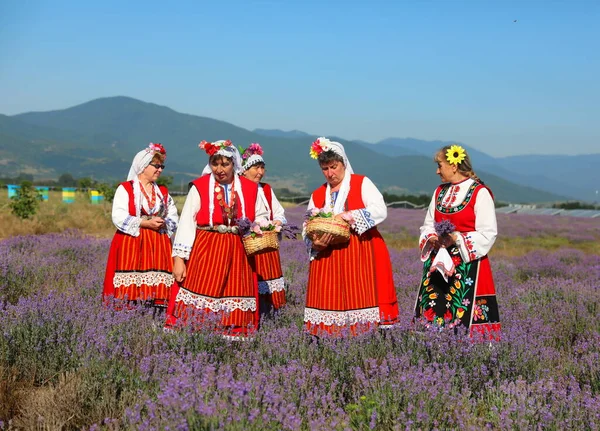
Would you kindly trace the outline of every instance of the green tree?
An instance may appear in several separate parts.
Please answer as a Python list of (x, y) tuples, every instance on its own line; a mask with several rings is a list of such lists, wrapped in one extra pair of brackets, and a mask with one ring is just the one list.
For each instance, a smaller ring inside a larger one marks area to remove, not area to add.
[(32, 217), (38, 210), (42, 197), (30, 181), (23, 181), (17, 191), (16, 196), (12, 197), (10, 204), (9, 204), (13, 214), (22, 219), (26, 219)]
[(88, 177), (85, 177), (78, 180), (78, 187), (85, 190), (93, 188), (95, 183), (92, 179)]
[(64, 187), (73, 187), (77, 185), (77, 181), (75, 179), (72, 175), (68, 173), (63, 173), (65, 174), (60, 175), (58, 179), (58, 185)]
[(115, 193), (119, 183), (115, 183), (112, 185), (105, 183), (101, 183), (96, 185), (96, 190), (104, 196), (104, 200), (107, 202), (111, 203), (113, 202)]
[(168, 189), (173, 182), (173, 177), (171, 176), (160, 176), (157, 181), (156, 180), (157, 185), (161, 185), (167, 187)]

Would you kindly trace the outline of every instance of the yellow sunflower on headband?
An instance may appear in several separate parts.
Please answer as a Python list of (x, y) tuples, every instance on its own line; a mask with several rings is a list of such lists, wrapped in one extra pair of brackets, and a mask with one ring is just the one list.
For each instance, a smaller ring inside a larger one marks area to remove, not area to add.
[(458, 145), (453, 145), (446, 151), (446, 157), (449, 164), (453, 164), (457, 165), (461, 163), (466, 157), (465, 149)]

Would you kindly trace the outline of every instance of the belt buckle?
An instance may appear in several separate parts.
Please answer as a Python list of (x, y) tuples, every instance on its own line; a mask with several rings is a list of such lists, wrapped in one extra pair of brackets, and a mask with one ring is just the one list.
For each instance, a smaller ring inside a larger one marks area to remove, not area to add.
[(222, 224), (217, 227), (217, 231), (222, 234), (227, 232), (228, 231), (228, 227), (225, 225)]
[(233, 226), (229, 228), (231, 229), (230, 230), (232, 234), (236, 234), (236, 236), (239, 232), (239, 230), (238, 226)]

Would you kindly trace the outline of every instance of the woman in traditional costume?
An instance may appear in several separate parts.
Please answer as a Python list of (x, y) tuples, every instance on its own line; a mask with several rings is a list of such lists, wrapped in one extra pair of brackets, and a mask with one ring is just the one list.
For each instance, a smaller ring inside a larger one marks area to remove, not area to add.
[(474, 173), (469, 156), (461, 145), (444, 146), (434, 157), (442, 183), (435, 191), (428, 209), (423, 225), (420, 229), (420, 241), (421, 259), (424, 263), (423, 274), (415, 306), (415, 315), (429, 327), (456, 327), (460, 325), (468, 330), (470, 335), (478, 333), (497, 338), (500, 330), (500, 321), (495, 289), (488, 254), (494, 243), (497, 235), (497, 224), (493, 195), (490, 190)]
[(121, 183), (115, 192), (112, 210), (112, 220), (117, 229), (112, 241), (109, 253), (104, 282), (103, 297), (105, 301), (112, 297), (158, 307), (165, 307), (174, 281), (173, 274), (171, 238), (177, 229), (178, 219), (177, 209), (165, 186), (159, 186), (156, 182), (165, 168), (166, 152), (161, 144), (150, 143), (149, 147), (137, 153), (133, 160), (126, 182)]
[(310, 153), (318, 162), (327, 182), (312, 193), (308, 206), (308, 212), (319, 212), (332, 213), (334, 217), (350, 222), (351, 231), (349, 243), (331, 244), (333, 237), (329, 232), (313, 238), (306, 236), (306, 222), (302, 231), (310, 253), (310, 261), (304, 320), (308, 332), (314, 335), (326, 335), (358, 334), (376, 327), (388, 328), (398, 321), (398, 307), (389, 253), (386, 245), (376, 226), (387, 218), (387, 208), (380, 192), (368, 177), (354, 174), (342, 144), (320, 137), (313, 143)]
[(259, 319), (258, 296), (258, 286), (252, 260), (246, 255), (236, 220), (246, 218), (252, 221), (269, 218), (267, 211), (258, 195), (258, 184), (239, 176), (242, 170), (240, 153), (229, 141), (220, 140), (212, 143), (203, 141), (199, 145), (209, 156), (209, 162), (200, 177), (190, 183), (190, 188), (181, 214), (180, 223), (173, 245), (174, 275), (179, 287), (172, 292), (167, 313), (166, 327), (171, 328), (177, 325), (191, 325), (196, 329), (203, 325), (214, 324), (224, 336), (238, 339), (249, 335), (258, 328)]
[[(285, 284), (281, 264), (279, 250), (255, 254), (255, 265), (258, 281), (261, 316), (282, 308), (286, 303)], [(259, 196), (269, 213), (269, 219), (275, 226), (282, 226), (287, 224), (284, 209), (276, 197), (274, 192), (270, 185), (261, 181), (265, 173), (265, 162), (263, 158), (263, 148), (257, 143), (253, 143), (242, 152), (243, 176), (258, 184), (260, 191)]]

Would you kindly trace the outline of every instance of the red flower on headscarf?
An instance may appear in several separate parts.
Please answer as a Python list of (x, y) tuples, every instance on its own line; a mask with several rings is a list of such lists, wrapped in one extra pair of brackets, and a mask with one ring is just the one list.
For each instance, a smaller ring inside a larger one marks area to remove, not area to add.
[(152, 141), (149, 145), (149, 148), (153, 151), (166, 155), (166, 151), (164, 147), (163, 147), (161, 143), (152, 143)]
[(203, 150), (210, 156), (214, 155), (216, 153), (221, 149), (232, 145), (231, 141), (229, 140), (215, 144), (204, 140), (199, 143), (199, 148)]

